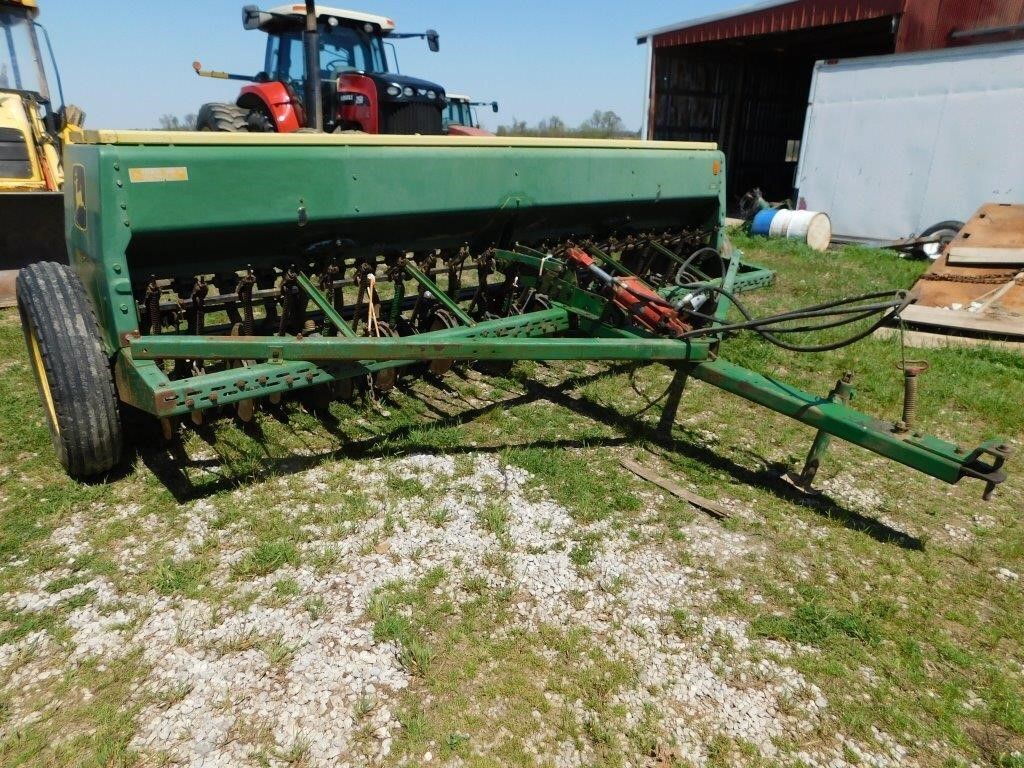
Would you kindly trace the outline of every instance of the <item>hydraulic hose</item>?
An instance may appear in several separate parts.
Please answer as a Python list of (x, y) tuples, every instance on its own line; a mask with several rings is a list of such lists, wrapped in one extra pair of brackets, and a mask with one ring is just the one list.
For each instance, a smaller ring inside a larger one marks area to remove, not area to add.
[[(709, 284), (700, 284), (698, 288), (721, 294), (735, 306), (744, 318), (742, 322), (696, 329), (679, 335), (680, 339), (696, 338), (728, 332), (747, 330), (754, 331), (771, 343), (789, 351), (811, 353), (835, 350), (853, 344), (874, 332), (888, 319), (899, 314), (914, 298), (906, 291), (878, 292), (837, 300), (762, 318), (756, 318), (733, 293), (723, 288)], [(875, 314), (881, 314), (877, 322), (850, 337), (831, 343), (816, 345), (799, 345), (788, 342), (775, 335), (802, 332), (815, 332), (850, 324), (869, 318)], [(664, 299), (641, 295), (624, 283), (618, 283), (640, 300), (655, 303), (686, 315), (714, 322), (716, 318), (696, 311), (680, 310)], [(812, 317), (839, 318), (830, 322), (793, 328), (769, 330), (773, 325)], [(874, 302), (874, 300), (890, 296), (894, 298), (885, 302)]]

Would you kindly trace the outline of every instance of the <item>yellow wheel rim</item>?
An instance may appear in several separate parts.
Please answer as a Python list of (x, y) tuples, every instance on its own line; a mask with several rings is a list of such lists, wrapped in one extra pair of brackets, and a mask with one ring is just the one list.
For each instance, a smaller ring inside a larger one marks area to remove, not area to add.
[(29, 328), (27, 333), (32, 361), (37, 375), (43, 402), (55, 431), (59, 434), (60, 428), (56, 413), (53, 399), (39, 345), (34, 329)]

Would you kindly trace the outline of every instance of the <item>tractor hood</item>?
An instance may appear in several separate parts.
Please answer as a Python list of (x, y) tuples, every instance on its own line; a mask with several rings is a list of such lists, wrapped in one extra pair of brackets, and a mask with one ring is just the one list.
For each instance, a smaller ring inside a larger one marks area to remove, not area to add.
[[(439, 109), (443, 109), (445, 102), (445, 91), (439, 84), (410, 76), (393, 73), (368, 73), (364, 74), (375, 82), (380, 97), (383, 101), (394, 102), (432, 102), (437, 104)], [(434, 93), (434, 98), (430, 98), (430, 93)], [(411, 95), (406, 91), (411, 88)]]

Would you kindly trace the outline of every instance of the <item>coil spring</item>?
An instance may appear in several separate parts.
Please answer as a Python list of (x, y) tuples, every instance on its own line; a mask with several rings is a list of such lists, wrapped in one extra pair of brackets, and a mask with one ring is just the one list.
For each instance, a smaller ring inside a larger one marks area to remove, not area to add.
[(147, 287), (144, 301), (149, 327), (149, 334), (154, 335), (159, 334), (161, 328), (160, 305), (161, 292), (154, 275)]
[(256, 283), (256, 279), (250, 267), (247, 271), (247, 274), (240, 279), (236, 289), (243, 310), (242, 317), (242, 334), (247, 336), (254, 335), (254, 322), (253, 293)]

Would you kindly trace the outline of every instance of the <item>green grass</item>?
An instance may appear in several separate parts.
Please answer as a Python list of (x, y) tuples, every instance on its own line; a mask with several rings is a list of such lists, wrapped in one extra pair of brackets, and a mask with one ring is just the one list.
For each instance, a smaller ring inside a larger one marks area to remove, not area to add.
[(299, 555), (294, 543), (286, 540), (261, 541), (243, 558), (234, 570), (234, 574), (238, 577), (262, 576), (275, 571), (285, 565), (298, 565), (300, 561)]
[(491, 503), (484, 507), (478, 515), (478, 519), (482, 527), (495, 536), (500, 539), (504, 539), (508, 534), (509, 513), (507, 508), (500, 503)]
[(190, 560), (178, 563), (168, 559), (157, 564), (148, 578), (149, 585), (162, 595), (179, 594), (186, 597), (196, 597), (200, 594), (210, 567), (207, 562), (200, 560)]
[(280, 636), (274, 636), (263, 641), (260, 646), (268, 661), (273, 666), (284, 666), (293, 656), (296, 650), (296, 646), (286, 643)]
[[(545, 626), (530, 634), (519, 630), (506, 634), (491, 631), (506, 621), (514, 596), (507, 590), (478, 587), (476, 598), (456, 606), (436, 591), (448, 578), (435, 570), (414, 584), (393, 584), (375, 595), (368, 610), (378, 639), (398, 642), (403, 649), (400, 656), (419, 680), (413, 693), (406, 697), (397, 715), (402, 726), (393, 755), (413, 755), (413, 763), (429, 751), (446, 761), (457, 757), (472, 766), (535, 765), (536, 758), (522, 747), (526, 738), (538, 728), (537, 712), (558, 738), (568, 739), (595, 752), (595, 766), (620, 766), (625, 756), (615, 734), (625, 730), (621, 712), (609, 703), (610, 696), (621, 687), (633, 682), (635, 673), (628, 665), (607, 658), (583, 629)], [(582, 723), (545, 697), (545, 692), (584, 706), (589, 715)], [(631, 733), (644, 743), (643, 727)]]
[(805, 590), (804, 599), (789, 616), (762, 615), (752, 623), (753, 633), (758, 636), (821, 647), (834, 642), (841, 638), (849, 638), (862, 645), (870, 646), (879, 643), (879, 632), (875, 617), (859, 612), (839, 611), (819, 590)]
[(509, 448), (503, 452), (503, 458), (510, 463), (526, 469), (543, 485), (550, 490), (555, 499), (566, 505), (577, 521), (586, 524), (608, 519), (619, 514), (635, 512), (641, 510), (641, 502), (633, 491), (617, 483), (594, 482), (599, 476), (615, 470), (616, 460), (613, 455), (603, 458), (595, 456), (594, 452), (570, 451), (559, 448)]
[(294, 578), (289, 577), (277, 580), (273, 586), (275, 595), (282, 598), (287, 598), (295, 596), (301, 593), (301, 586)]

